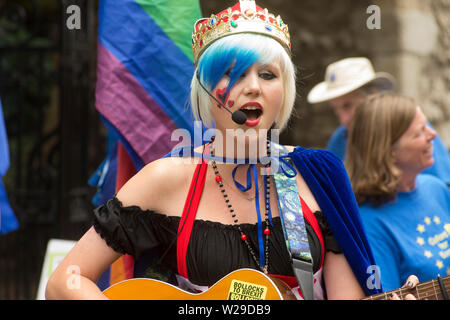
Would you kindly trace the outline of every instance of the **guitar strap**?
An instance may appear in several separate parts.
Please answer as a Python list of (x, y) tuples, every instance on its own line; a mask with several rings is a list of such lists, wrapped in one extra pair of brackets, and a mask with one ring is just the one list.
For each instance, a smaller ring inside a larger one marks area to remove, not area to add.
[(284, 235), (286, 240), (286, 244), (291, 256), (293, 269), (297, 279), (300, 289), (305, 300), (314, 300), (313, 285), (313, 261), (310, 249), (300, 198), (295, 177), (289, 177), (282, 173), (278, 172), (273, 174), (278, 202), (278, 207), (280, 214)]

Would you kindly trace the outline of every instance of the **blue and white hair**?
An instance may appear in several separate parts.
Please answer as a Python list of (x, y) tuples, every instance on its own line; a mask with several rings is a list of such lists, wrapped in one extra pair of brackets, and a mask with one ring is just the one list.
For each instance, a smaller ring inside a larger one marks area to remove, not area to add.
[[(217, 40), (208, 47), (200, 58), (195, 71), (199, 76), (201, 82), (208, 90), (212, 90), (227, 71), (231, 69), (229, 85), (227, 91), (227, 93), (246, 69), (255, 63), (265, 65), (276, 59), (280, 61), (281, 74), (283, 82), (283, 104), (279, 115), (273, 128), (282, 129), (286, 126), (292, 112), (296, 96), (295, 69), (290, 57), (284, 48), (275, 40), (269, 37), (263, 35), (246, 33), (227, 36)], [(211, 128), (213, 121), (211, 111), (212, 106), (209, 95), (202, 88), (199, 84), (195, 73), (191, 83), (191, 108), (195, 120), (201, 120), (205, 126)]]

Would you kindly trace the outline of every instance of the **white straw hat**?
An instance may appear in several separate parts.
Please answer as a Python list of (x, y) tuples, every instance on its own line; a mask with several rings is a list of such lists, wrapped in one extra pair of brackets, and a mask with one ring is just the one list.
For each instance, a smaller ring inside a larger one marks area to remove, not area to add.
[(325, 81), (318, 84), (309, 92), (307, 99), (309, 103), (319, 103), (339, 97), (359, 88), (371, 82), (382, 91), (389, 91), (394, 89), (395, 81), (391, 74), (384, 72), (375, 73), (371, 63), (366, 57), (353, 57), (340, 60), (331, 64), (326, 68)]

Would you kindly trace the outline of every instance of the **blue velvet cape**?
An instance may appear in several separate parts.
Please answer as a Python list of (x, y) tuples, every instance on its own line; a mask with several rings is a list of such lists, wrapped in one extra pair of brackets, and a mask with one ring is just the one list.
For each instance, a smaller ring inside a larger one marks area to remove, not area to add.
[(368, 279), (372, 274), (370, 266), (375, 266), (375, 261), (364, 230), (362, 224), (357, 203), (346, 171), (341, 160), (328, 151), (315, 149), (308, 149), (300, 147), (296, 147), (289, 155), (301, 175), (309, 187), (331, 228), (336, 239), (355, 275), (366, 295), (373, 295), (381, 292), (381, 285), (377, 286), (371, 284), (372, 290), (367, 284), (368, 282), (373, 283)]

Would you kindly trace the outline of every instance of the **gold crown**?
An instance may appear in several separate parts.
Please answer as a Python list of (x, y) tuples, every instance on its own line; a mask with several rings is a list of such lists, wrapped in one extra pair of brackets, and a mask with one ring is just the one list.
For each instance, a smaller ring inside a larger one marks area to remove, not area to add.
[(279, 42), (290, 55), (291, 42), (288, 27), (283, 21), (280, 16), (276, 17), (267, 10), (256, 5), (254, 0), (240, 0), (239, 2), (216, 15), (212, 14), (210, 18), (205, 18), (198, 20), (195, 24), (192, 36), (192, 46), (194, 59), (194, 63), (197, 64), (199, 58), (204, 51), (210, 44), (219, 39), (233, 34), (244, 33), (253, 33), (262, 34), (271, 37)]

